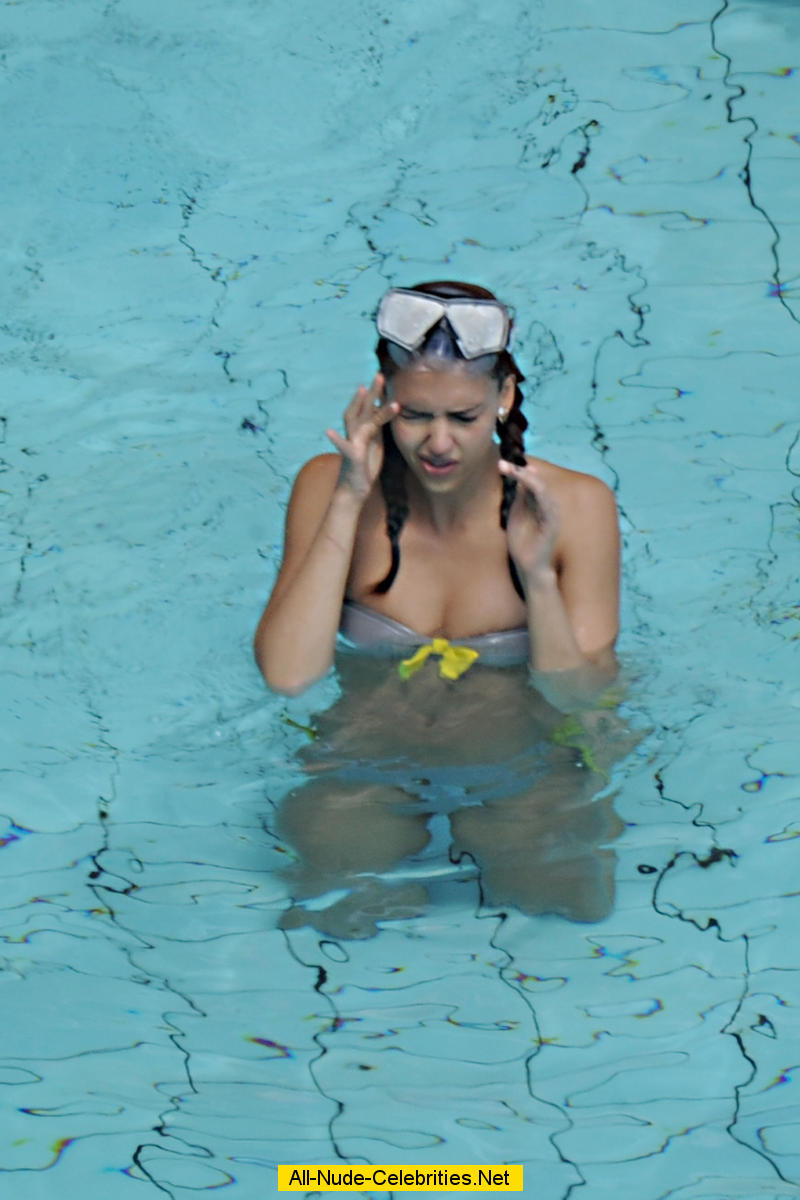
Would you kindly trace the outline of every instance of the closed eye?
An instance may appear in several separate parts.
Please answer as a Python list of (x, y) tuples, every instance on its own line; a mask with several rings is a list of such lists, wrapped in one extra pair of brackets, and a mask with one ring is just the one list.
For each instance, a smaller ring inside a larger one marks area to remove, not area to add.
[[(409, 421), (425, 421), (433, 419), (433, 414), (426, 412), (403, 408), (399, 415), (403, 419)], [(446, 414), (448, 418), (463, 424), (473, 423), (477, 418), (478, 414), (472, 414), (464, 412), (454, 412)]]

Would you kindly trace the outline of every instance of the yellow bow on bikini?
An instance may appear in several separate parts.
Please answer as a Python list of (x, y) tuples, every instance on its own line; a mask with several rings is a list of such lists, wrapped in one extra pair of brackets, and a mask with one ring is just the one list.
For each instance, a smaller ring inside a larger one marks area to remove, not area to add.
[(439, 673), (442, 678), (455, 680), (467, 671), (479, 656), (478, 652), (468, 647), (454, 646), (445, 638), (435, 637), (431, 642), (420, 647), (413, 656), (402, 661), (397, 668), (401, 678), (407, 679), (417, 672), (428, 658), (432, 654), (440, 657)]

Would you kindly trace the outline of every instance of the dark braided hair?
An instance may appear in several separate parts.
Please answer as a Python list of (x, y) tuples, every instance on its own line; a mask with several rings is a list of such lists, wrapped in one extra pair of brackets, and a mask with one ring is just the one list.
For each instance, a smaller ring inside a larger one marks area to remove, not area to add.
[[(418, 351), (409, 352), (380, 337), (376, 350), (381, 371), (388, 380), (410, 362), (423, 360), (427, 349), (435, 337), (437, 351), (457, 362), (467, 362), (496, 380), (500, 387), (510, 374), (515, 377), (516, 383), (512, 406), (504, 421), (497, 420), (496, 431), (500, 441), (501, 458), (524, 467), (525, 461), (523, 434), (529, 424), (521, 409), (523, 399), (520, 384), (525, 379), (508, 349), (467, 361), (461, 353), (445, 317), (428, 334)], [(389, 424), (383, 426), (384, 459), (380, 477), (380, 484), (386, 508), (386, 529), (391, 548), (391, 563), (388, 573), (372, 590), (380, 595), (388, 592), (395, 580), (400, 564), (399, 537), (408, 514), (408, 503), (406, 487), (406, 464), (397, 447)], [(436, 281), (414, 285), (413, 290), (444, 299), (459, 297), (496, 300), (492, 292), (476, 285), (454, 281)], [(517, 487), (516, 480), (503, 475), (499, 518), (501, 528), (505, 530)], [(509, 555), (509, 568), (513, 585), (519, 596), (524, 600), (524, 593), (513, 561)]]

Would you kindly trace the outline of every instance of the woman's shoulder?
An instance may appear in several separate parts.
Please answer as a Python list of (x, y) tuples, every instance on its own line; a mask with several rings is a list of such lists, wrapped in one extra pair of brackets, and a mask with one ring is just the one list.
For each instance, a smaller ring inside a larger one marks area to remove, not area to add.
[(594, 563), (596, 569), (606, 573), (609, 578), (616, 578), (619, 568), (620, 537), (619, 520), (615, 496), (611, 488), (596, 476), (566, 468), (542, 459), (529, 456), (529, 461), (535, 465), (557, 513), (559, 527), (554, 556), (562, 575), (567, 568), (582, 570)]
[(316, 487), (329, 483), (333, 486), (337, 481), (341, 465), (341, 456), (335, 453), (324, 453), (316, 456), (307, 461), (300, 469), (295, 480), (295, 487), (307, 488)]
[(560, 502), (607, 504), (615, 504), (613, 491), (607, 484), (596, 476), (559, 465), (544, 459), (528, 455), (527, 461), (537, 468), (545, 484)]
[(291, 493), (290, 508), (308, 505), (325, 508), (330, 501), (337, 483), (341, 466), (341, 457), (333, 453), (324, 453), (311, 458), (299, 470), (295, 478)]
[(610, 555), (618, 555), (619, 537), (619, 519), (615, 495), (612, 489), (596, 476), (557, 465), (549, 461), (529, 456), (529, 461), (537, 467), (545, 487), (554, 501), (559, 517), (560, 530), (557, 542), (557, 558), (563, 562), (576, 556), (585, 557), (589, 546), (606, 549)]
[[(290, 511), (308, 512), (321, 514), (325, 512), (332, 499), (340, 478), (342, 466), (342, 457), (336, 453), (323, 453), (307, 461), (300, 469), (295, 479), (290, 500)], [(361, 525), (368, 524), (379, 510), (382, 503), (380, 485), (376, 482), (364, 506)]]
[(337, 454), (321, 454), (307, 461), (298, 472), (293, 485), (289, 501), (287, 521), (287, 534), (293, 534), (305, 527), (317, 528), (332, 498), (338, 478), (341, 460)]

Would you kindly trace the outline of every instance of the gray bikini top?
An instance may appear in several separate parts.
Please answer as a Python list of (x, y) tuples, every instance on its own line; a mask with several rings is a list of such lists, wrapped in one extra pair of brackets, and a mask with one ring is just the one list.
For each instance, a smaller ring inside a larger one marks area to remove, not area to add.
[[(376, 656), (393, 657), (401, 656), (429, 642), (430, 638), (391, 618), (355, 602), (344, 601), (339, 630), (340, 644), (347, 648)], [(466, 646), (478, 651), (480, 664), (495, 666), (513, 665), (526, 662), (529, 657), (529, 638), (527, 626), (460, 639), (452, 639), (453, 646)]]

